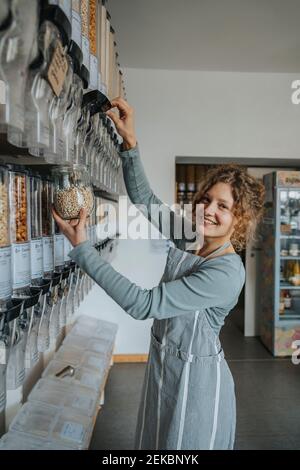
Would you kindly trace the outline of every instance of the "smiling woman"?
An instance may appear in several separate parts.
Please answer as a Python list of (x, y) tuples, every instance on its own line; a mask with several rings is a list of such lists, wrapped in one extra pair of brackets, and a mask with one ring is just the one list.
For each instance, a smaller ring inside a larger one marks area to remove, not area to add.
[(204, 255), (207, 250), (207, 246), (213, 247), (216, 241), (219, 243), (225, 238), (230, 238), (233, 249), (238, 252), (244, 249), (247, 242), (251, 240), (254, 236), (257, 225), (262, 216), (265, 188), (261, 182), (247, 173), (246, 169), (237, 165), (230, 164), (228, 165), (221, 165), (209, 171), (203, 181), (199, 191), (196, 195), (193, 202), (193, 214), (195, 214), (197, 204), (202, 203), (204, 206), (204, 232), (205, 242), (203, 247), (199, 250), (198, 254)]
[[(235, 433), (235, 402), (234, 383), (219, 340), (219, 334), (227, 315), (236, 304), (245, 280), (245, 272), (240, 256), (234, 251), (245, 243), (261, 212), (263, 189), (257, 181), (236, 166), (220, 167), (208, 175), (194, 203), (194, 211), (198, 202), (203, 204), (205, 217), (204, 230), (205, 242), (199, 253), (193, 254), (186, 251), (187, 238), (176, 238), (176, 227), (185, 222), (153, 193), (144, 172), (135, 135), (133, 110), (123, 99), (117, 98), (111, 103), (119, 109), (120, 116), (108, 111), (124, 141), (121, 153), (124, 180), (129, 197), (134, 204), (143, 204), (148, 220), (158, 228), (161, 233), (171, 239), (175, 246), (169, 249), (164, 273), (159, 285), (151, 289), (142, 289), (112, 268), (86, 240), (84, 229), (86, 214), (83, 210), (78, 224), (64, 222), (54, 211), (56, 220), (63, 232), (75, 247), (68, 255), (131, 316), (137, 320), (154, 319), (151, 331), (151, 344), (138, 417), (135, 445), (137, 449), (233, 449)], [(163, 208), (170, 222), (167, 230), (161, 218), (153, 219), (151, 209), (154, 203)]]

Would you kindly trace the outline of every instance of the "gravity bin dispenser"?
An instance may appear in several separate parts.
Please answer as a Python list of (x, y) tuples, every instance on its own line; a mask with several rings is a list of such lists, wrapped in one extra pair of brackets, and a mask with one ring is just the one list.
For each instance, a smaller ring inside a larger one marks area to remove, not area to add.
[[(76, 321), (79, 308), (92, 290), (93, 280), (68, 256), (73, 246), (56, 225), (52, 213), (53, 207), (64, 220), (78, 219), (82, 207), (87, 209), (87, 238), (103, 259), (110, 261), (116, 252), (117, 236), (115, 225), (109, 214), (109, 204), (117, 208), (119, 196), (125, 190), (121, 177), (120, 139), (113, 123), (105, 114), (111, 107), (111, 99), (117, 96), (125, 97), (124, 85), (119, 65), (114, 34), (105, 1), (43, 0), (1, 0), (0, 5), (0, 444), (15, 439), (1, 440), (2, 434), (9, 429), (9, 435), (19, 431), (11, 425), (36, 380), (57, 361), (62, 344), (70, 344), (67, 339)], [(93, 390), (94, 402), (98, 404), (109, 362), (108, 358), (100, 372), (100, 364), (84, 364), (82, 386)], [(50, 443), (36, 436), (43, 448), (52, 448)], [(74, 378), (82, 377), (79, 369), (74, 371)], [(24, 433), (24, 443), (32, 439)], [(79, 365), (81, 353), (77, 353), (76, 359)], [(89, 395), (89, 391), (81, 389), (80, 393)], [(88, 430), (90, 416), (86, 416)]]

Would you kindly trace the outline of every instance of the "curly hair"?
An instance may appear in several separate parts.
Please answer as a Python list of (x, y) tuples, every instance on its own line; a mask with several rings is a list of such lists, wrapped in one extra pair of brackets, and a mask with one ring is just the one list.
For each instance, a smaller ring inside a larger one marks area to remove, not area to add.
[(211, 187), (220, 182), (227, 183), (231, 186), (234, 202), (233, 213), (237, 220), (234, 232), (231, 238), (231, 242), (237, 252), (243, 251), (248, 241), (253, 240), (258, 222), (262, 219), (265, 192), (264, 183), (248, 174), (246, 169), (236, 164), (225, 164), (219, 165), (209, 170), (198, 191), (194, 198), (192, 207), (194, 217), (195, 215), (196, 205), (200, 202), (203, 196)]

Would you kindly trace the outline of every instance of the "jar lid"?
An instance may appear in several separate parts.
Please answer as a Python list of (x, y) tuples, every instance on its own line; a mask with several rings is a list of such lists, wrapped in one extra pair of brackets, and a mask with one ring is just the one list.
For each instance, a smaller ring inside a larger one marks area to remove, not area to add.
[(41, 175), (34, 170), (34, 169), (31, 168), (26, 170), (29, 177), (39, 179), (41, 180), (42, 179)]
[(67, 46), (71, 39), (72, 26), (67, 16), (61, 8), (57, 5), (47, 5), (48, 2), (44, 2), (41, 10), (40, 19), (40, 25), (44, 21), (48, 20), (54, 24), (58, 29), (60, 33), (63, 46)]
[(2, 172), (6, 172), (8, 171), (8, 167), (7, 164), (5, 164), (1, 162), (0, 165), (0, 171)]
[(64, 171), (68, 171), (69, 172), (72, 167), (71, 165), (57, 165), (51, 168), (51, 174), (55, 174), (60, 173)]
[(12, 299), (11, 304), (8, 308), (6, 312), (6, 318), (7, 322), (10, 322), (18, 318), (22, 310), (24, 299)]
[(42, 294), (46, 294), (50, 289), (51, 281), (50, 279), (42, 279), (42, 282), (40, 286), (39, 287), (41, 288), (42, 292)]
[(28, 174), (28, 169), (26, 169), (24, 165), (14, 164), (7, 164), (7, 167), (10, 172), (15, 172), (19, 173)]
[(88, 106), (89, 106), (90, 114), (92, 116), (97, 113), (104, 113), (110, 109), (112, 107), (110, 102), (105, 95), (98, 90), (93, 90), (83, 95), (82, 105), (83, 107)]
[(90, 74), (88, 70), (85, 66), (86, 65), (82, 64), (80, 70), (79, 76), (81, 79), (83, 83), (83, 88), (86, 89), (88, 88), (90, 79)]
[(2, 0), (3, 4), (2, 8), (4, 13), (4, 9), (6, 10), (5, 13), (6, 15), (2, 21), (0, 25), (0, 30), (1, 32), (8, 29), (11, 25), (13, 20), (13, 16), (11, 11), (10, 6), (8, 1), (4, 1)]
[(77, 43), (72, 40), (71, 40), (69, 45), (68, 52), (68, 53), (72, 60), (73, 69), (76, 74), (80, 76), (81, 76), (81, 69), (83, 58), (83, 54), (81, 49), (78, 45)]

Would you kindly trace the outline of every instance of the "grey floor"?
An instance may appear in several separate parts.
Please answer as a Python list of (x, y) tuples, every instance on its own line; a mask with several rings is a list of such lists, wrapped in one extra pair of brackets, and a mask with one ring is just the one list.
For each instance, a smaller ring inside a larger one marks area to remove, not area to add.
[[(300, 449), (300, 365), (294, 366), (290, 359), (274, 359), (257, 338), (244, 338), (235, 321), (228, 320), (222, 331), (221, 338), (226, 358), (235, 380), (237, 400), (237, 427), (235, 449)], [(133, 442), (137, 410), (145, 368), (145, 364), (115, 364), (112, 368), (107, 382), (105, 404), (97, 419), (91, 444), (91, 449), (104, 449), (108, 450), (123, 449), (128, 450), (133, 448)]]

